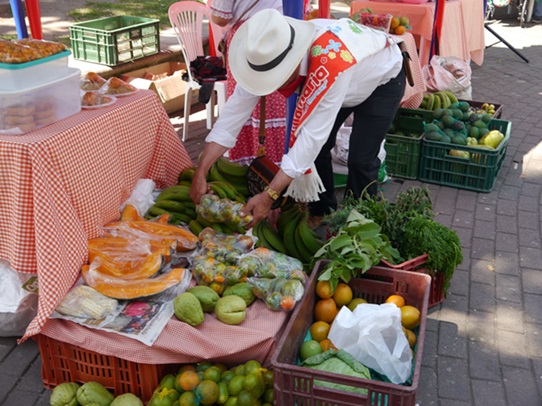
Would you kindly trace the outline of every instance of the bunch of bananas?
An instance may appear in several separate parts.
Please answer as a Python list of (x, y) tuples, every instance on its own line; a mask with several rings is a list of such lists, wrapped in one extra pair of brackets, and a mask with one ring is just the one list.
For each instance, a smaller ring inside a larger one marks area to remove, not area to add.
[(220, 157), (213, 165), (210, 170), (208, 176), (208, 180), (225, 182), (233, 186), (238, 193), (236, 193), (245, 197), (249, 197), (249, 193), (247, 181), (248, 166), (246, 166), (236, 163), (230, 161), (224, 157)]
[(453, 103), (458, 103), (457, 97), (450, 91), (439, 91), (432, 93), (425, 93), (422, 101), (419, 107), (421, 109), (433, 111), (439, 108), (446, 109)]
[(286, 210), (282, 210), (277, 221), (277, 228), (274, 228), (268, 221), (264, 220), (257, 224), (253, 230), (253, 234), (259, 239), (258, 244), (272, 250), (277, 251), (300, 260), (305, 265), (310, 263), (314, 255), (324, 244), (321, 237), (308, 226), (308, 212), (302, 209), (297, 203)]

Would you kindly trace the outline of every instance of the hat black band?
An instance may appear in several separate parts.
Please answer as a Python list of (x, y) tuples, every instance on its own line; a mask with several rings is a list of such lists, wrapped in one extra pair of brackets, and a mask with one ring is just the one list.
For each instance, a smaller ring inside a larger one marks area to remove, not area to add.
[(295, 31), (291, 25), (290, 26), (291, 36), (289, 45), (284, 51), (275, 58), (269, 62), (265, 64), (261, 65), (255, 65), (251, 63), (251, 62), (247, 60), (248, 65), (255, 71), (259, 72), (263, 72), (268, 71), (274, 68), (280, 64), (284, 59), (288, 53), (292, 48), (295, 36)]

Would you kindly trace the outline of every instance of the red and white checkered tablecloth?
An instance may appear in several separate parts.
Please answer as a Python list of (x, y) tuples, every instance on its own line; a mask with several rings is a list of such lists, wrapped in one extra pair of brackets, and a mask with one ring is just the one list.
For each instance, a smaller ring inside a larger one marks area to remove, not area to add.
[(227, 325), (217, 320), (214, 314), (205, 314), (205, 321), (197, 327), (193, 327), (172, 317), (151, 347), (139, 341), (117, 334), (88, 328), (70, 321), (59, 319), (49, 319), (40, 333), (56, 340), (109, 356), (113, 356), (133, 362), (147, 364), (171, 364), (192, 363), (208, 360), (233, 365), (240, 364), (252, 359), (256, 359), (266, 366), (270, 366), (270, 360), (282, 333), (289, 319), (290, 313), (269, 310), (262, 300), (257, 299), (247, 310), (247, 318), (239, 325)]
[(116, 103), (102, 109), (86, 110), (51, 125), (21, 136), (0, 135), (0, 258), (8, 260), (12, 268), (20, 272), (37, 273), (39, 284), (39, 304), (37, 316), (30, 324), (22, 340), (38, 333), (53, 310), (78, 277), (81, 265), (87, 261), (87, 241), (102, 234), (102, 225), (119, 218), (121, 204), (129, 197), (136, 182), (142, 178), (153, 179), (159, 189), (176, 183), (178, 174), (192, 163), (156, 94), (150, 91), (140, 90), (136, 94), (118, 98)]
[(407, 81), (404, 95), (401, 103), (401, 107), (415, 109), (419, 107), (422, 101), (424, 92), (427, 90), (418, 56), (415, 39), (412, 34), (407, 33), (395, 37), (401, 38), (405, 44), (410, 57), (410, 69), (412, 74), (414, 85), (410, 86)]

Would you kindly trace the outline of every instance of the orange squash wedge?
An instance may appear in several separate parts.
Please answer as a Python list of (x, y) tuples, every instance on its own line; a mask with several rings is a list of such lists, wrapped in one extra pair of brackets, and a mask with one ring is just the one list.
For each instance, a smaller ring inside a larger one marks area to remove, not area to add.
[(143, 220), (143, 218), (139, 213), (136, 207), (130, 204), (127, 204), (124, 208), (121, 214), (121, 221), (136, 220)]
[(154, 278), (150, 278), (134, 280), (127, 280), (105, 275), (95, 269), (91, 269), (89, 265), (83, 265), (82, 270), (82, 275), (85, 282), (94, 289), (106, 296), (117, 299), (126, 300), (153, 295), (161, 292), (168, 288), (173, 286), (182, 281), (184, 276), (187, 271), (185, 268), (173, 268), (168, 272)]
[(116, 260), (106, 255), (102, 255), (98, 253), (91, 259), (89, 259), (90, 264), (97, 263), (96, 267), (97, 271), (104, 275), (120, 278), (126, 280), (139, 280), (148, 278), (153, 276), (160, 270), (164, 263), (164, 257), (159, 253), (153, 253), (143, 257), (134, 257), (126, 261)]

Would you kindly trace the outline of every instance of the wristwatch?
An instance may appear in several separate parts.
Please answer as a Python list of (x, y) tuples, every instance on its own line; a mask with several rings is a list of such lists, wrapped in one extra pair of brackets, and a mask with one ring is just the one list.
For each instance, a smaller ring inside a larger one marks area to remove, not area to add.
[(264, 193), (265, 192), (270, 196), (273, 201), (277, 201), (279, 198), (279, 193), (276, 191), (272, 189), (268, 186), (267, 185), (264, 189)]

